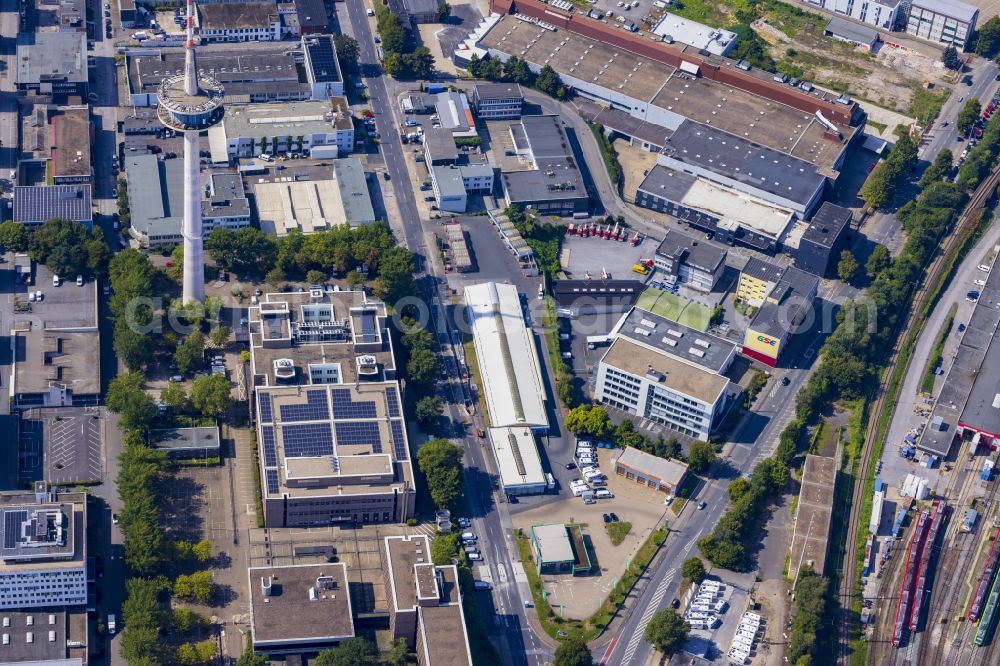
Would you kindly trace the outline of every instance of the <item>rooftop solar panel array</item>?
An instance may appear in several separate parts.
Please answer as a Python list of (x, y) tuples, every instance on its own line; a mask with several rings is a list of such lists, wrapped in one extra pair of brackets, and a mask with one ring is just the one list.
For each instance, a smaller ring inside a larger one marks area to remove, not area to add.
[(351, 389), (332, 389), (333, 405), (333, 413), (335, 419), (350, 419), (377, 418), (376, 402), (372, 401), (353, 401), (351, 394)]
[(390, 425), (394, 456), (394, 460), (403, 460), (407, 459), (407, 449), (402, 420), (391, 420)]
[(398, 418), (402, 416), (397, 393), (395, 387), (390, 387), (385, 390), (388, 415), (391, 418)]
[(327, 420), (329, 417), (327, 397), (324, 389), (306, 391), (306, 404), (283, 404), (279, 407), (282, 421), (286, 422)]
[(313, 42), (307, 42), (306, 48), (312, 65), (316, 81), (320, 83), (335, 82), (340, 80), (335, 51), (330, 37), (324, 36)]
[(258, 392), (259, 404), (259, 421), (262, 423), (272, 422), (273, 419), (271, 397), (268, 392)]
[(274, 426), (262, 426), (261, 430), (262, 434), (262, 440), (264, 463), (265, 467), (277, 467), (277, 456), (274, 432)]
[(4, 549), (12, 549), (17, 547), (20, 541), (20, 527), (27, 518), (28, 512), (24, 510), (12, 510), (4, 512)]
[(373, 453), (382, 453), (382, 443), (378, 422), (363, 421), (359, 422), (335, 422), (336, 436), (338, 445), (371, 445)]
[(282, 440), (284, 451), (286, 457), (313, 457), (333, 455), (333, 440), (328, 422), (317, 424), (285, 425), (282, 429)]
[(267, 489), (268, 494), (277, 494), (280, 488), (278, 470), (276, 469), (265, 469)]

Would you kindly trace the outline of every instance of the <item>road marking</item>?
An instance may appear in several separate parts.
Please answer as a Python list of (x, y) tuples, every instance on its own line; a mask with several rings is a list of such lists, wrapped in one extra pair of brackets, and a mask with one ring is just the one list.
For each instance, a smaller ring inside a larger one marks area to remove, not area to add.
[(633, 635), (627, 646), (621, 662), (621, 666), (628, 666), (635, 654), (641, 640), (643, 640), (646, 627), (657, 610), (666, 592), (667, 587), (672, 581), (676, 573), (676, 569), (671, 569), (666, 575), (657, 588), (646, 609), (639, 621), (636, 627)]

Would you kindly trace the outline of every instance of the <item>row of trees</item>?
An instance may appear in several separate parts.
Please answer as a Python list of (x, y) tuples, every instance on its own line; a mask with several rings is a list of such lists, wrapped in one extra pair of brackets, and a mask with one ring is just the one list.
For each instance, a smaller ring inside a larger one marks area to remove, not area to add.
[(883, 209), (889, 206), (896, 198), (901, 187), (907, 182), (907, 178), (917, 163), (918, 157), (917, 146), (909, 135), (904, 134), (896, 143), (888, 157), (874, 168), (862, 187), (859, 193), (869, 207), (876, 209)]
[(927, 187), (919, 198), (904, 205), (897, 211), (908, 237), (895, 261), (882, 252), (871, 286), (862, 300), (845, 302), (838, 313), (838, 325), (825, 342), (820, 355), (822, 360), (813, 374), (796, 396), (795, 417), (782, 432), (774, 454), (760, 463), (748, 479), (738, 478), (729, 485), (730, 506), (711, 533), (699, 541), (700, 552), (716, 566), (743, 571), (750, 568), (749, 543), (759, 535), (757, 528), (771, 499), (788, 484), (790, 467), (806, 434), (808, 426), (832, 400), (857, 400), (870, 392), (879, 368), (890, 355), (898, 324), (906, 315), (914, 285), (919, 284), (927, 261), (937, 248), (941, 237), (965, 204), (965, 193), (954, 184), (938, 180)]
[(958, 184), (963, 188), (969, 190), (975, 189), (984, 178), (988, 175), (995, 164), (1000, 150), (1000, 114), (995, 114), (988, 122), (979, 143), (969, 151), (965, 162), (959, 169), (957, 179)]
[(274, 238), (255, 228), (244, 228), (235, 231), (217, 227), (206, 239), (206, 250), (219, 267), (241, 275), (262, 276), (275, 287), (293, 277), (304, 277), (316, 270), (321, 277), (335, 273), (346, 275), (349, 286), (356, 287), (371, 279), (374, 293), (391, 304), (405, 296), (413, 294), (414, 255), (404, 247), (397, 246), (388, 225), (382, 221), (354, 229), (342, 224), (332, 229), (307, 235), (295, 231), (282, 238)]
[[(635, 430), (633, 422), (627, 419), (623, 420), (617, 425), (613, 425), (604, 406), (580, 405), (567, 412), (564, 424), (567, 430), (578, 436), (588, 436), (598, 440), (610, 442), (621, 448), (632, 447), (663, 458), (684, 459), (680, 444), (674, 438), (668, 442), (660, 435), (657, 440), (651, 440)], [(715, 447), (711, 444), (700, 440), (692, 443), (686, 461), (692, 473), (699, 474), (706, 473), (716, 459)]]
[(413, 41), (408, 26), (404, 24), (400, 16), (389, 11), (380, 3), (376, 3), (377, 27), (384, 55), (383, 65), (387, 73), (397, 78), (408, 78), (423, 79), (432, 78), (434, 67), (434, 58), (429, 49), (422, 46), (413, 48)]
[(480, 59), (477, 55), (473, 55), (467, 69), (471, 76), (475, 78), (493, 81), (511, 82), (532, 88), (553, 97), (563, 99), (568, 93), (568, 89), (562, 83), (557, 72), (549, 65), (543, 66), (536, 75), (526, 61), (516, 56), (511, 56), (505, 61), (489, 56)]
[(818, 646), (822, 643), (818, 638), (829, 625), (827, 618), (827, 594), (830, 582), (825, 578), (817, 575), (806, 564), (801, 571), (794, 592), (793, 615), (789, 637), (788, 662), (796, 666), (805, 666), (812, 663), (818, 663), (820, 657)]
[(62, 218), (51, 218), (32, 232), (23, 224), (9, 220), (0, 224), (0, 246), (8, 251), (27, 252), (32, 259), (45, 265), (52, 273), (71, 279), (78, 275), (101, 277), (106, 274), (111, 252), (99, 227), (90, 229), (79, 222)]
[[(145, 378), (139, 370), (151, 352), (150, 338), (140, 327), (150, 322), (154, 314), (151, 298), (158, 273), (146, 257), (133, 250), (124, 250), (113, 257), (108, 265), (111, 293), (109, 304), (114, 322), (114, 348), (129, 370), (113, 378), (105, 395), (107, 408), (118, 415), (123, 442), (117, 486), (122, 505), (119, 521), (128, 573), (123, 615), (122, 655), (130, 664), (199, 666), (216, 660), (216, 641), (204, 637), (211, 624), (206, 618), (187, 608), (169, 609), (169, 596), (205, 604), (210, 603), (216, 590), (210, 570), (196, 570), (212, 559), (211, 542), (171, 541), (162, 522), (157, 501), (170, 470), (166, 454), (147, 446), (148, 430), (159, 412), (153, 398), (145, 389)], [(164, 393), (174, 404), (188, 404), (203, 413), (214, 414), (228, 407), (229, 385), (224, 376), (198, 377), (189, 398), (179, 386), (170, 385)], [(172, 583), (163, 573), (169, 570), (182, 571)], [(184, 348), (195, 358), (201, 350)], [(251, 661), (242, 666), (259, 666)], [(202, 335), (197, 331), (189, 337)]]

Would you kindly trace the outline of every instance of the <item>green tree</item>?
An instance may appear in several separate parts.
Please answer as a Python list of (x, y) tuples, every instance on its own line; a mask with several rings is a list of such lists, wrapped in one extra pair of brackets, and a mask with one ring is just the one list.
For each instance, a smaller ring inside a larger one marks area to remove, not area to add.
[(360, 51), (358, 43), (353, 37), (337, 33), (332, 34), (336, 50), (338, 61), (343, 72), (351, 73), (358, 69), (358, 60)]
[(555, 70), (549, 65), (544, 65), (541, 69), (535, 79), (535, 88), (540, 91), (553, 97), (562, 98), (565, 94), (565, 90), (559, 77)]
[(77, 275), (105, 275), (111, 255), (99, 229), (91, 230), (79, 222), (62, 218), (52, 218), (44, 223), (31, 234), (28, 246), (28, 252), (32, 259), (45, 265), (53, 273), (71, 279)]
[(452, 558), (457, 554), (459, 543), (459, 535), (456, 531), (444, 534), (440, 534), (434, 538), (431, 544), (431, 557), (434, 564), (440, 566), (451, 564)]
[(967, 137), (972, 130), (982, 111), (980, 101), (976, 98), (970, 98), (965, 103), (957, 115), (956, 122), (956, 126), (957, 130)]
[(990, 58), (996, 57), (1000, 51), (1000, 18), (994, 16), (978, 28), (977, 37), (974, 49), (974, 53)]
[(437, 438), (429, 441), (422, 445), (417, 452), (417, 459), (421, 472), (425, 475), (432, 499), (438, 508), (450, 508), (461, 494), (461, 480), (460, 476), (462, 461), (463, 450), (446, 439)]
[(150, 362), (153, 353), (152, 342), (149, 336), (141, 332), (131, 325), (126, 317), (121, 317), (115, 320), (112, 338), (112, 344), (115, 354), (129, 371), (137, 372)]
[(646, 628), (644, 637), (646, 641), (650, 643), (659, 651), (668, 656), (672, 655), (682, 647), (686, 641), (690, 630), (690, 625), (673, 609), (664, 609), (654, 614)]
[(585, 641), (581, 638), (577, 636), (572, 636), (560, 642), (556, 650), (553, 662), (553, 666), (593, 666), (593, 659), (590, 651)]
[(218, 325), (211, 329), (209, 333), (209, 337), (212, 343), (218, 347), (224, 347), (228, 342), (231, 331), (226, 325)]
[(195, 646), (189, 642), (185, 642), (178, 646), (176, 653), (177, 663), (183, 666), (201, 666), (203, 662), (200, 659)]
[(684, 561), (681, 572), (683, 577), (695, 583), (701, 583), (707, 574), (707, 572), (701, 559), (693, 557)]
[(361, 637), (355, 637), (342, 642), (337, 647), (321, 651), (315, 661), (315, 666), (374, 666), (377, 662), (377, 650), (369, 641)]
[(423, 393), (431, 391), (435, 384), (440, 370), (438, 358), (430, 349), (421, 348), (411, 351), (407, 366), (407, 379)]
[(941, 59), (946, 68), (953, 70), (960, 70), (964, 64), (957, 50), (954, 46), (948, 46), (943, 50)]
[(933, 162), (924, 172), (919, 182), (920, 188), (926, 188), (935, 182), (940, 180), (949, 173), (953, 166), (954, 160), (952, 152), (947, 149), (943, 149), (938, 153)]
[(28, 248), (30, 236), (30, 231), (24, 224), (10, 220), (0, 223), (0, 246), (8, 251), (23, 252)]
[(874, 168), (862, 187), (860, 194), (868, 206), (875, 209), (881, 209), (887, 206), (895, 199), (900, 188), (917, 162), (917, 146), (909, 136), (905, 134), (896, 142), (888, 157)]
[(866, 271), (869, 277), (873, 278), (891, 265), (891, 256), (888, 249), (883, 244), (876, 244), (868, 258), (865, 265)]
[(242, 228), (235, 231), (224, 227), (216, 227), (205, 240), (205, 249), (220, 268), (241, 273), (247, 272), (264, 273), (272, 267), (277, 254), (276, 241), (259, 229), (251, 227)]
[(849, 282), (854, 279), (858, 272), (860, 267), (852, 252), (848, 248), (842, 251), (837, 268), (839, 278), (845, 282)]
[(452, 11), (451, 5), (446, 2), (441, 2), (438, 6), (438, 21), (442, 23), (447, 23), (451, 15)]
[(386, 12), (380, 16), (378, 23), (378, 31), (383, 49), (386, 54), (395, 53), (404, 53), (406, 49), (406, 44), (407, 38), (406, 31), (398, 15)]
[(126, 429), (145, 429), (156, 415), (156, 405), (152, 397), (146, 392), (144, 378), (140, 373), (126, 372), (115, 377), (109, 384), (105, 398), (107, 407), (113, 412), (119, 414), (121, 426)]
[(415, 416), (417, 421), (426, 432), (435, 432), (439, 424), (439, 421), (444, 411), (442, 400), (437, 395), (420, 397), (415, 406)]
[(209, 623), (207, 618), (188, 608), (175, 608), (172, 612), (172, 624), (174, 629), (181, 634), (186, 634), (195, 630), (207, 627)]
[(314, 269), (307, 272), (305, 277), (307, 282), (311, 284), (315, 284), (319, 285), (327, 281), (327, 276), (324, 272)]
[(381, 255), (377, 269), (378, 275), (373, 286), (376, 295), (392, 305), (400, 299), (414, 293), (413, 275), (414, 271), (413, 256), (409, 250), (403, 247), (393, 247)]
[(178, 412), (182, 412), (186, 410), (188, 406), (188, 396), (184, 388), (180, 383), (171, 381), (160, 393), (160, 402)]
[(605, 409), (599, 406), (580, 405), (568, 412), (565, 421), (565, 427), (574, 434), (598, 437), (604, 437), (610, 429), (610, 419)]
[(711, 466), (715, 461), (716, 455), (713, 445), (708, 442), (698, 440), (691, 443), (688, 459), (689, 470), (695, 474), (702, 474), (708, 471)]
[(161, 647), (161, 641), (158, 626), (132, 626), (126, 624), (121, 638), (120, 651), (121, 655), (129, 665), (140, 664), (151, 666), (158, 666), (161, 662), (158, 657)]
[(180, 598), (198, 601), (199, 603), (206, 604), (210, 603), (214, 594), (215, 587), (212, 575), (210, 571), (199, 571), (189, 575), (179, 575), (174, 582), (173, 590), (173, 594)]
[(286, 274), (284, 270), (276, 267), (267, 272), (265, 276), (265, 281), (274, 288), (279, 288), (280, 286), (287, 278)]
[(247, 649), (243, 653), (237, 661), (235, 666), (269, 666), (270, 661), (266, 655), (258, 655), (253, 652), (252, 645), (248, 645)]
[(215, 374), (207, 376), (200, 376), (195, 379), (192, 385), (190, 398), (192, 406), (201, 413), (207, 416), (219, 416), (228, 409), (231, 403), (231, 387), (229, 379), (224, 374)]
[(201, 370), (204, 366), (204, 336), (200, 331), (195, 330), (185, 337), (183, 341), (178, 345), (173, 358), (180, 372), (185, 374)]
[(192, 547), (192, 553), (199, 563), (207, 563), (212, 557), (212, 546), (210, 541), (203, 539), (196, 543)]

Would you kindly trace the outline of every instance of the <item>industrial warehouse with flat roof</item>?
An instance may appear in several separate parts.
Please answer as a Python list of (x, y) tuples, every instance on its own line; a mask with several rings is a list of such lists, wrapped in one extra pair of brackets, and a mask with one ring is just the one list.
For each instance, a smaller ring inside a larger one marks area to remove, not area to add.
[(514, 285), (491, 282), (467, 286), (464, 292), (467, 316), (470, 321), (490, 422), (495, 427), (525, 426), (543, 431), (549, 429), (545, 403), (545, 392), (532, 333), (525, 323), (517, 290)]

